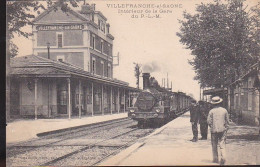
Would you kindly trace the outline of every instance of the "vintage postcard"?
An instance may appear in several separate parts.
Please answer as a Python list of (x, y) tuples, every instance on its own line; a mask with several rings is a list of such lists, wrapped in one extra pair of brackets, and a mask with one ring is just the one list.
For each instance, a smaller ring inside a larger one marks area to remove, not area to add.
[(7, 27), (6, 64), (6, 114), (7, 118), (6, 135), (6, 166), (125, 166), (224, 165), (260, 165), (260, 118), (259, 114), (260, 90), (260, 0), (38, 0), (6, 0)]

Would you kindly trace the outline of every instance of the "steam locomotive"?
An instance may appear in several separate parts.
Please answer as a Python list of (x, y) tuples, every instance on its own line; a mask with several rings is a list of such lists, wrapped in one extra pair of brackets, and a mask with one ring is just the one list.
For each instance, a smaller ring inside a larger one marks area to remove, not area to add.
[(177, 117), (185, 112), (189, 110), (190, 105), (193, 98), (189, 96), (182, 92), (173, 92), (169, 89), (160, 87), (154, 77), (150, 77), (150, 73), (143, 73), (143, 90), (139, 94), (133, 107), (128, 107), (128, 117), (138, 121), (138, 127), (142, 127), (147, 122), (152, 122), (153, 124), (160, 125), (165, 123)]

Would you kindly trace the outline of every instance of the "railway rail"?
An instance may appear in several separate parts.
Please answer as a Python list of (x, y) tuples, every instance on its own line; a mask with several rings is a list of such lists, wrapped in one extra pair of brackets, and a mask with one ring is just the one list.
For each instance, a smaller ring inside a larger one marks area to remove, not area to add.
[[(66, 131), (58, 133), (51, 134), (40, 138), (34, 139), (24, 142), (20, 142), (14, 145), (8, 146), (7, 147), (7, 157), (8, 157), (22, 153), (25, 151), (29, 151), (35, 149), (35, 148), (44, 147), (63, 141), (73, 138), (87, 135), (91, 133), (95, 133), (99, 131), (100, 129), (98, 128), (103, 128), (108, 129), (114, 126), (117, 126), (117, 124), (129, 124), (129, 122), (134, 122), (127, 118), (122, 118), (124, 119), (120, 119), (109, 121), (93, 124), (91, 124), (88, 126), (78, 128), (71, 131)], [(56, 138), (61, 136), (63, 136), (63, 138), (55, 140), (50, 140), (48, 143), (48, 139), (51, 139)]]
[[(116, 138), (120, 136), (126, 135), (127, 134), (133, 131), (135, 131), (139, 129), (137, 128), (130, 130), (126, 132), (115, 135), (107, 139), (105, 139), (101, 141), (99, 141), (95, 143), (84, 147), (80, 149), (67, 154), (57, 158), (41, 165), (39, 166), (47, 166), (52, 165), (59, 161), (67, 158), (74, 155), (75, 154), (77, 154), (86, 150), (89, 149), (96, 147), (101, 147), (97, 144), (101, 144), (103, 142)], [(96, 162), (92, 164), (89, 166), (94, 166), (92, 165), (97, 163)], [(113, 147), (115, 146), (110, 146)]]
[(43, 137), (37, 140), (34, 140), (14, 146), (12, 146), (12, 150), (8, 151), (7, 159), (7, 163), (12, 164), (9, 166), (33, 166), (37, 165), (44, 166), (89, 166), (96, 165), (101, 162), (106, 158), (110, 156), (115, 154), (121, 150), (129, 146), (133, 143), (139, 138), (148, 134), (152, 132), (155, 129), (137, 129), (136, 126), (137, 123), (131, 120), (127, 119), (122, 119), (124, 120), (119, 120), (96, 125), (87, 127), (81, 129), (73, 130), (73, 132), (64, 132)]

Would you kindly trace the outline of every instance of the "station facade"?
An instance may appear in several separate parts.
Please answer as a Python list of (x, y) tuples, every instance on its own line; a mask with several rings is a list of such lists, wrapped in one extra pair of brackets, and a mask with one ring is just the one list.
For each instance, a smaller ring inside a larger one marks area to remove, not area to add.
[(259, 112), (260, 108), (259, 103), (260, 98), (259, 97), (260, 83), (259, 79), (260, 75), (259, 67), (259, 63), (257, 63), (252, 66), (251, 66), (249, 71), (248, 71), (229, 86), (228, 91), (228, 107), (232, 118), (238, 122), (245, 124), (252, 125), (259, 125)]
[(228, 111), (231, 119), (237, 123), (251, 125), (259, 125), (260, 121), (260, 104), (259, 106), (260, 100), (260, 66), (259, 62), (250, 67), (248, 71), (239, 77), (232, 83), (226, 88), (219, 88), (204, 90), (203, 92), (203, 96), (220, 96), (223, 100), (223, 105)]
[(95, 11), (95, 5), (82, 5), (81, 11), (76, 11), (70, 10), (66, 13), (61, 10), (59, 6), (55, 6), (51, 7), (37, 17), (33, 22), (32, 28), (33, 30), (33, 55), (18, 57), (11, 59), (11, 106), (10, 117), (35, 117), (36, 119), (40, 117), (48, 118), (57, 117), (66, 117), (70, 118), (74, 116), (79, 117), (83, 116), (109, 114), (126, 112), (127, 107), (131, 106), (133, 101), (133, 95), (137, 93), (139, 89), (131, 87), (125, 82), (113, 78), (113, 42), (114, 38), (110, 33), (109, 29), (110, 27), (105, 16), (99, 11)]
[(33, 54), (42, 57), (48, 58), (48, 53), (46, 49), (48, 46), (50, 51), (49, 58), (53, 60), (62, 61), (79, 67), (87, 71), (96, 75), (112, 78), (113, 76), (113, 43), (114, 37), (110, 33), (110, 26), (107, 22), (107, 18), (100, 12), (95, 10), (95, 5), (90, 5), (83, 5), (80, 11), (76, 11), (70, 10), (65, 13), (57, 6), (53, 6), (37, 17), (33, 22)]

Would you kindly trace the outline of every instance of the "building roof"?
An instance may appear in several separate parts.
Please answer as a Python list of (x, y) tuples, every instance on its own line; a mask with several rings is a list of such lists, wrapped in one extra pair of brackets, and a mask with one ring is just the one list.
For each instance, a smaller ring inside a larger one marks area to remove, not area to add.
[[(90, 25), (97, 29), (99, 28), (98, 24), (97, 24), (89, 18), (88, 18), (86, 14), (90, 13), (94, 13), (98, 15), (104, 19), (106, 22), (107, 20), (107, 18), (99, 11), (94, 11), (90, 5), (89, 4), (89, 8), (87, 11), (83, 12), (79, 10), (72, 10), (72, 9), (68, 7), (68, 12), (67, 10), (66, 17), (67, 19), (62, 18), (61, 16), (65, 15), (65, 13), (63, 12), (59, 12), (61, 13), (56, 15), (59, 15), (61, 18), (57, 20), (52, 18), (52, 16), (49, 16), (51, 17), (46, 19), (53, 21), (50, 23), (55, 24), (62, 24), (66, 23), (67, 24), (74, 23), (83, 24), (87, 23), (87, 25)], [(59, 5), (57, 4), (55, 4), (36, 17), (32, 22), (36, 25), (47, 24), (47, 23), (50, 24), (49, 22), (46, 22), (45, 17), (46, 16), (52, 12), (56, 10), (61, 10)], [(114, 36), (111, 34), (109, 33), (105, 35), (110, 39), (114, 40)], [(108, 22), (107, 24), (109, 25)]]
[(241, 77), (236, 80), (232, 83), (229, 85), (231, 86), (235, 85), (245, 78), (246, 77), (255, 73), (256, 75), (257, 73), (257, 78), (260, 79), (259, 77), (260, 77), (257, 72), (259, 69), (260, 63), (258, 62), (256, 63), (251, 66), (250, 66), (249, 70), (245, 72), (245, 73), (241, 75)]
[(107, 18), (102, 14), (103, 13), (99, 11), (95, 11), (95, 14), (97, 14), (101, 16), (106, 22), (107, 20)]
[(83, 69), (68, 63), (61, 62), (49, 59), (34, 55), (29, 55), (27, 56), (23, 56), (19, 57), (11, 58), (11, 64), (10, 62), (11, 70), (11, 76), (24, 77), (69, 77), (74, 76), (83, 78), (99, 82), (103, 82), (107, 84), (117, 86), (124, 87), (128, 87), (129, 89), (138, 90), (138, 89), (131, 87), (129, 87), (127, 82), (121, 81), (114, 78), (109, 78), (93, 74), (89, 72), (83, 70)]
[(212, 95), (216, 94), (227, 93), (227, 89), (225, 88), (212, 88), (214, 89), (203, 90), (203, 95)]
[[(73, 10), (69, 7), (68, 6), (68, 10), (67, 12), (72, 15), (78, 18), (84, 22), (88, 22), (88, 23), (92, 21), (88, 19), (84, 13), (83, 13), (79, 10), (80, 11), (74, 10)], [(41, 19), (52, 11), (60, 8), (59, 5), (56, 4), (50, 7), (42, 13), (35, 18), (32, 22), (36, 23), (37, 22), (41, 20)], [(107, 20), (107, 18), (101, 13), (103, 12), (97, 11), (89, 10), (89, 12), (84, 12), (87, 13), (93, 13), (97, 14), (102, 17), (106, 22)]]
[(17, 75), (35, 75), (50, 74), (50, 75), (55, 74), (70, 74), (65, 72), (66, 71), (57, 70), (59, 69), (45, 68), (41, 68), (37, 67), (39, 68), (31, 67), (33, 68), (13, 68), (11, 73)]
[[(54, 5), (50, 7), (49, 8), (39, 15), (34, 19), (33, 19), (32, 23), (33, 21), (34, 23), (40, 20), (45, 16), (51, 12), (52, 11), (60, 7), (58, 5)], [(88, 19), (81, 14), (73, 10), (68, 7), (68, 11), (67, 12), (72, 15), (78, 18), (83, 21), (89, 21)]]

